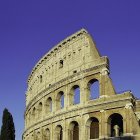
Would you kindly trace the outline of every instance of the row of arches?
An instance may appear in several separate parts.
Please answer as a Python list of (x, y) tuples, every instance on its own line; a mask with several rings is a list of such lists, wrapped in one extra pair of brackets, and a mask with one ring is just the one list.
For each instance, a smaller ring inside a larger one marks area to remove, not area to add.
[[(108, 125), (109, 137), (118, 137), (123, 135), (123, 118), (120, 114), (116, 113), (110, 115), (108, 119)], [(86, 133), (85, 138), (88, 139), (98, 139), (100, 136), (100, 124), (99, 120), (95, 117), (92, 117), (88, 119), (86, 123)], [(68, 130), (68, 140), (80, 140), (80, 131), (81, 127), (77, 121), (74, 121), (70, 122)], [(55, 134), (54, 137), (55, 140), (64, 140), (64, 133), (66, 133), (65, 130), (62, 125), (57, 125), (54, 130), (55, 131), (54, 134)], [(45, 140), (51, 140), (51, 130), (48, 128), (46, 128), (44, 132), (43, 136)], [(37, 134), (38, 140), (42, 140), (40, 134), (38, 132)], [(35, 140), (35, 136), (34, 139), (32, 140)]]
[[(44, 112), (45, 116), (46, 115), (54, 111), (56, 111), (62, 109), (66, 106), (66, 101), (69, 106), (80, 104), (81, 94), (80, 86), (78, 84), (73, 86), (67, 96), (66, 95), (63, 91), (57, 92), (59, 93), (55, 96), (55, 100), (54, 98), (53, 100), (51, 96), (47, 98), (45, 102), (40, 101), (38, 104), (39, 105), (34, 106), (28, 113), (26, 117), (28, 127), (31, 121), (34, 122), (32, 121), (36, 122), (36, 119), (41, 119)], [(89, 92), (84, 94), (88, 94), (88, 99), (91, 100), (92, 100), (99, 97), (99, 81), (97, 79), (93, 79), (89, 81), (87, 85), (87, 92)], [(67, 97), (68, 99), (68, 100), (66, 99)]]

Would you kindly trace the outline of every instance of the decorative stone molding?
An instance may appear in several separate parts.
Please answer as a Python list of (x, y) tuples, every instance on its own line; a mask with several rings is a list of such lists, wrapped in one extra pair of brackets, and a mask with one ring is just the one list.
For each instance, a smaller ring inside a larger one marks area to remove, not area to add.
[(98, 98), (106, 98), (110, 96), (107, 95), (102, 95)]
[(129, 109), (133, 108), (133, 104), (132, 103), (128, 103), (125, 105), (125, 109)]
[(101, 113), (105, 112), (105, 110), (100, 110)]
[(107, 68), (103, 68), (101, 72), (102, 75), (108, 75), (109, 74), (109, 70)]

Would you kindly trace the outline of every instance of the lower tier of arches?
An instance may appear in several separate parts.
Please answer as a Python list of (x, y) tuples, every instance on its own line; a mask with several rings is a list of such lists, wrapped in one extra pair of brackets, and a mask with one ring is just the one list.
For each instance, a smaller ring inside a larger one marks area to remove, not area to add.
[(59, 121), (53, 121), (51, 120), (44, 123), (42, 122), (39, 123), (34, 126), (26, 131), (23, 136), (23, 140), (86, 140), (99, 139), (103, 139), (111, 137), (123, 137), (127, 135), (135, 135), (134, 133), (136, 126), (132, 122), (136, 122), (133, 110), (132, 108), (128, 108), (122, 107), (124, 108), (119, 108), (107, 110), (101, 110), (98, 112), (92, 112), (84, 115), (80, 114), (76, 116), (67, 118), (62, 118), (61, 117)]

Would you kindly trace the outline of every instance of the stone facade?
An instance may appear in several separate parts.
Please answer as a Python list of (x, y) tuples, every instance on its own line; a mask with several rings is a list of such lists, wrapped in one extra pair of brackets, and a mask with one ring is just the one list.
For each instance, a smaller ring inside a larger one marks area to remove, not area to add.
[[(43, 57), (40, 60), (33, 69), (28, 79), (28, 87), (26, 95), (25, 127), (25, 130), (23, 136), (23, 140), (79, 140), (102, 139), (113, 139), (113, 137), (116, 137), (124, 139), (127, 137), (130, 139), (140, 139), (138, 136), (140, 132), (140, 100), (134, 97), (131, 91), (127, 91), (117, 94), (114, 89), (111, 78), (109, 76), (109, 59), (105, 56), (101, 56), (98, 51), (94, 42), (91, 37), (85, 29), (81, 29), (81, 30), (70, 36), (61, 42), (53, 48)], [(97, 85), (97, 90), (94, 91), (94, 85)]]

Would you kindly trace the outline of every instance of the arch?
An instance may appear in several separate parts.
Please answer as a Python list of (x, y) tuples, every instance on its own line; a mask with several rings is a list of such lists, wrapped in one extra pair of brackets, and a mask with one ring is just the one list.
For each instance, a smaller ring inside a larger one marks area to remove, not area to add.
[(99, 121), (96, 117), (92, 117), (88, 119), (86, 124), (87, 138), (88, 139), (98, 139), (99, 137)]
[(45, 140), (50, 140), (50, 131), (48, 127), (45, 131)]
[(79, 140), (79, 126), (78, 122), (74, 121), (70, 123), (70, 128), (69, 129), (70, 131), (69, 140)]
[(37, 140), (41, 140), (41, 133), (39, 132), (36, 133), (36, 138)]
[(61, 91), (57, 94), (56, 101), (56, 110), (60, 110), (60, 109), (64, 108), (64, 93), (65, 92)]
[(63, 68), (63, 63), (65, 62), (61, 59), (59, 62), (59, 68)]
[(40, 119), (42, 115), (42, 105), (43, 107), (42, 102), (40, 102), (38, 106), (38, 118)]
[(34, 122), (36, 122), (36, 108), (34, 106), (32, 113), (32, 117)]
[(88, 87), (89, 99), (92, 100), (98, 98), (100, 94), (99, 89), (99, 81), (96, 79), (91, 79), (88, 83)]
[(91, 118), (90, 131), (90, 139), (100, 138), (99, 137), (99, 122), (97, 118)]
[(122, 136), (123, 134), (123, 119), (122, 115), (121, 115), (117, 113), (113, 113), (115, 114), (110, 115), (108, 119), (108, 128), (109, 136), (114, 137)]
[(39, 77), (40, 82), (41, 84), (43, 80), (43, 76), (41, 74)]
[(52, 112), (52, 99), (53, 98), (49, 97), (46, 102), (46, 113), (48, 113)]
[(56, 126), (55, 133), (56, 131), (55, 136), (55, 140), (63, 140), (63, 129), (61, 125), (57, 125), (59, 126)]
[(80, 102), (80, 87), (78, 85), (74, 85), (71, 89), (69, 97), (69, 103), (70, 105), (79, 104)]

